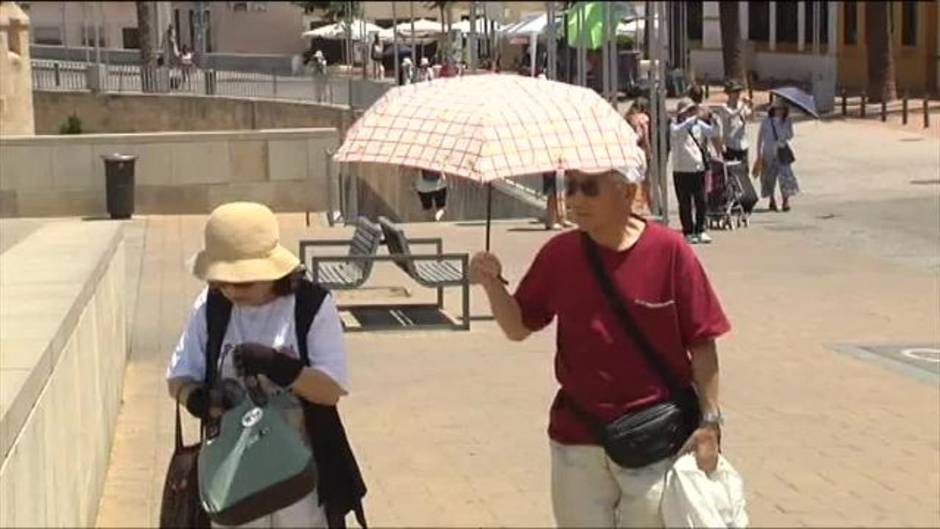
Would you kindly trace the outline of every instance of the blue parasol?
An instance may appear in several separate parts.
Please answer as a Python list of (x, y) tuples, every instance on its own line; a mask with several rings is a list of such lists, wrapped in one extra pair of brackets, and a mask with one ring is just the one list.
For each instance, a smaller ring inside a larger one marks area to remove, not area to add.
[(819, 115), (816, 106), (814, 97), (801, 89), (793, 86), (788, 86), (770, 90), (770, 93), (787, 101), (800, 109), (814, 118), (819, 119)]

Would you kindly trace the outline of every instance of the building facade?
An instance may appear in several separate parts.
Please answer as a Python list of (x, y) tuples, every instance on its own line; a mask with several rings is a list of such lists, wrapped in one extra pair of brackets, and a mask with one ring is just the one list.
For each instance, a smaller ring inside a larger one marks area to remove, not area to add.
[[(745, 40), (744, 52), (745, 68), (757, 79), (801, 82), (814, 87), (817, 94), (827, 100), (836, 87), (854, 91), (866, 89), (867, 80), (867, 58), (864, 2), (771, 2), (742, 2), (738, 4), (741, 37)], [(891, 2), (891, 24), (898, 90), (916, 94), (939, 91), (940, 83), (940, 31), (940, 0)], [(719, 1), (687, 2), (687, 32), (691, 68), (696, 76), (723, 79)]]

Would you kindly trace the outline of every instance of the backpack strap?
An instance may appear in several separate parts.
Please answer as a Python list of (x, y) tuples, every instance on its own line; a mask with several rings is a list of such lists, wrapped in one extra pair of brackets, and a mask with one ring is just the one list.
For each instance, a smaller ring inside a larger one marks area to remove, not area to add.
[(206, 358), (205, 383), (209, 388), (213, 387), (218, 376), (218, 361), (220, 356), (225, 334), (229, 323), (233, 304), (217, 289), (211, 288), (208, 291), (206, 307), (207, 331)]
[[(320, 502), (325, 508), (329, 529), (341, 529), (346, 527), (345, 516), (347, 512), (353, 511), (359, 524), (363, 529), (367, 528), (362, 501), (366, 488), (336, 407), (317, 404), (304, 401), (305, 418), (319, 472), (317, 488)], [(308, 367), (311, 363), (307, 343), (307, 335), (314, 319), (329, 292), (325, 289), (303, 277), (295, 294), (295, 330), (300, 357)]]

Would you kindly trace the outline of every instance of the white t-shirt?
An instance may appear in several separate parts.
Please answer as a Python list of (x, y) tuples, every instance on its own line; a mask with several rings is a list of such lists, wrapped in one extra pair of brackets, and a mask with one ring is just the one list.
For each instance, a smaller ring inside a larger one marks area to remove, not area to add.
[[(294, 315), (295, 297), (290, 295), (279, 297), (263, 306), (233, 306), (230, 321), (223, 340), (221, 377), (236, 377), (231, 355), (226, 353), (233, 347), (244, 342), (255, 342), (280, 350), (298, 359), (300, 350), (297, 346)], [(344, 390), (348, 392), (348, 379), (342, 326), (333, 296), (327, 294), (306, 336), (310, 366), (326, 374)], [(205, 379), (207, 330), (206, 315), (206, 303), (208, 290), (204, 289), (196, 299), (192, 313), (175, 349), (166, 373), (167, 379), (185, 377), (200, 381)]]
[(746, 135), (746, 120), (751, 114), (750, 108), (739, 100), (737, 107), (732, 108), (726, 104), (717, 107), (716, 112), (720, 118), (718, 122), (722, 131), (721, 135), (726, 147), (737, 150), (743, 150), (748, 149), (749, 145)]
[(717, 127), (712, 127), (696, 117), (691, 117), (680, 123), (672, 122), (670, 127), (672, 150), (673, 172), (700, 172), (705, 170), (701, 149), (708, 149), (708, 138), (714, 137), (717, 132)]
[(420, 171), (415, 181), (415, 188), (418, 193), (432, 193), (447, 188), (446, 176), (442, 173), (437, 173), (441, 176), (436, 179), (426, 179), (424, 176), (424, 171)]

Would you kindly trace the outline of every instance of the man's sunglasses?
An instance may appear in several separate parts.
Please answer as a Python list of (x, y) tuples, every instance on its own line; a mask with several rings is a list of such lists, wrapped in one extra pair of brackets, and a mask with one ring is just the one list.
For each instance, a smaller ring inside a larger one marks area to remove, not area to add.
[(586, 197), (596, 197), (599, 193), (598, 181), (594, 178), (586, 179), (580, 182), (572, 178), (567, 178), (565, 182), (565, 194), (569, 197), (574, 196), (579, 190)]

